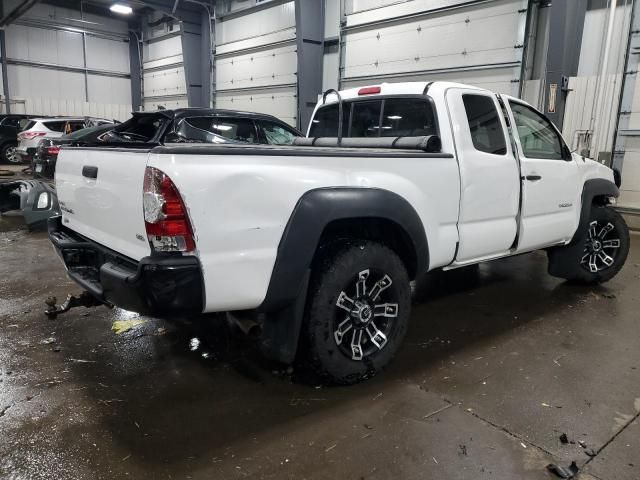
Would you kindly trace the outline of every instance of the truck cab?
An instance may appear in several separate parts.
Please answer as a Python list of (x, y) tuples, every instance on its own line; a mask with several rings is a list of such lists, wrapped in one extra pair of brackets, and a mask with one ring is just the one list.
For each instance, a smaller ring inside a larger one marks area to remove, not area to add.
[(439, 135), (443, 151), (455, 154), (460, 174), (460, 204), (457, 227), (459, 237), (455, 257), (445, 268), (453, 268), (509, 255), (569, 243), (574, 236), (581, 219), (583, 186), (591, 179), (604, 179), (614, 183), (613, 173), (609, 168), (571, 152), (561, 134), (551, 121), (523, 100), (471, 86), (447, 82), (410, 82), (359, 87), (338, 92), (329, 90), (318, 102), (307, 131), (307, 137), (398, 137), (422, 135)]

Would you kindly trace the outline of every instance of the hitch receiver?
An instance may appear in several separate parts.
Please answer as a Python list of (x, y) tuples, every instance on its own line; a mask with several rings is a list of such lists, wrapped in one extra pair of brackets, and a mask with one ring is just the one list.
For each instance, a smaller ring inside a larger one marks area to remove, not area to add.
[(73, 308), (83, 306), (87, 308), (101, 305), (105, 305), (112, 309), (113, 306), (97, 299), (86, 290), (79, 295), (75, 296), (76, 295), (69, 294), (63, 304), (57, 305), (57, 300), (56, 296), (48, 297), (46, 301), (47, 308), (44, 313), (46, 314), (49, 319), (56, 319), (58, 315), (66, 312)]

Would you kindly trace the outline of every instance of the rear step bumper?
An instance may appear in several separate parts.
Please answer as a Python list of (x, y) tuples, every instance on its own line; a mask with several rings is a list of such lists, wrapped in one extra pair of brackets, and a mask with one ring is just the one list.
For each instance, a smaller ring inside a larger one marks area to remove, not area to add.
[(49, 218), (48, 227), (50, 240), (66, 267), (70, 278), (101, 301), (135, 312), (165, 316), (189, 313), (201, 313), (204, 305), (201, 267), (196, 257), (145, 257), (136, 262), (86, 238), (62, 226), (60, 216)]

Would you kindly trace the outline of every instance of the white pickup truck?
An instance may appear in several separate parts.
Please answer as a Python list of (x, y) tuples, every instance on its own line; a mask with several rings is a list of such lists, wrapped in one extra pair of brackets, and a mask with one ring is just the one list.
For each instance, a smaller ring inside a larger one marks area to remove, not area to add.
[(165, 316), (207, 312), (227, 312), (240, 323), (255, 322), (261, 326), (261, 342), (268, 357), (291, 363), (301, 353), (325, 380), (346, 385), (369, 377), (389, 363), (406, 333), (411, 307), (410, 281), (434, 269), (450, 269), (541, 249), (547, 249), (551, 275), (588, 283), (608, 281), (623, 267), (629, 248), (629, 232), (621, 216), (609, 206), (619, 194), (613, 170), (571, 152), (552, 123), (523, 101), (478, 88), (446, 82), (414, 82), (327, 92), (316, 108), (307, 136), (291, 146), (235, 145), (182, 145), (140, 148), (117, 145), (98, 148), (63, 148), (58, 160), (56, 184), (62, 216), (49, 220), (50, 238), (72, 278), (101, 302), (135, 311)]

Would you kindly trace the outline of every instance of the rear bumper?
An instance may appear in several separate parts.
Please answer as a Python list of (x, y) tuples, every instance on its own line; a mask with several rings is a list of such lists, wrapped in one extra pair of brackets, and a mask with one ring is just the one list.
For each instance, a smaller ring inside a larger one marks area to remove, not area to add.
[(192, 313), (201, 313), (204, 305), (201, 267), (196, 257), (144, 257), (137, 263), (62, 226), (61, 217), (54, 217), (49, 220), (48, 228), (50, 240), (66, 267), (70, 278), (101, 301), (135, 312), (165, 316)]

